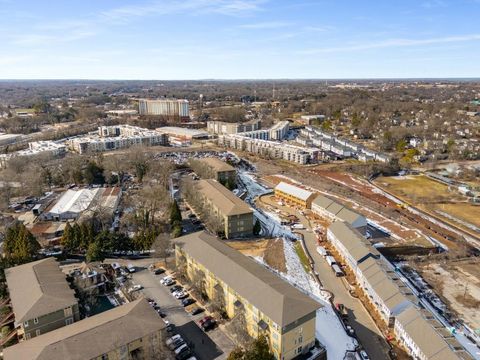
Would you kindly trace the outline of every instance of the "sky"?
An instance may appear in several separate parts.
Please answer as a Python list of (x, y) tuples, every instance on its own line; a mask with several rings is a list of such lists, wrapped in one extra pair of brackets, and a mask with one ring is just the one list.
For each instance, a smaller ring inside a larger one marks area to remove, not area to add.
[(480, 0), (205, 0), (0, 0), (0, 79), (164, 79), (260, 79), (423, 78), (480, 77)]

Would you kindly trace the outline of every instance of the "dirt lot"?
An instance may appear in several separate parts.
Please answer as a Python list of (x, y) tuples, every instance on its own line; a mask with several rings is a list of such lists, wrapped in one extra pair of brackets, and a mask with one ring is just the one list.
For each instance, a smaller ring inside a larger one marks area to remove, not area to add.
[(281, 272), (287, 273), (284, 254), (283, 241), (280, 239), (265, 239), (263, 240), (256, 240), (234, 241), (228, 241), (227, 244), (241, 252), (245, 255), (255, 257), (260, 257), (271, 267)]
[(423, 264), (419, 265), (419, 269), (424, 278), (444, 300), (454, 312), (458, 314), (469, 326), (475, 329), (480, 329), (480, 313), (478, 310), (480, 307), (480, 260), (475, 258), (471, 258), (461, 261), (433, 262), (429, 264)]

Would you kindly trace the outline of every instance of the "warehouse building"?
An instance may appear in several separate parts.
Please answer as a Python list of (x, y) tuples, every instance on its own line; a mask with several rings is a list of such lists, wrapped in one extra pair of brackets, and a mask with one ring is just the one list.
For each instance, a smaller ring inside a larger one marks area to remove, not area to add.
[(271, 349), (277, 359), (288, 360), (296, 358), (309, 351), (315, 344), (315, 326), (316, 312), (321, 305), (286, 282), (277, 275), (258, 263), (214, 237), (204, 232), (199, 232), (175, 239), (175, 252), (177, 268), (186, 267), (186, 275), (192, 279), (200, 275), (204, 278), (205, 288), (207, 295), (210, 299), (223, 299), (225, 311), (229, 318), (242, 317), (245, 321), (245, 327), (250, 336), (255, 338), (262, 334), (266, 335)]
[(168, 141), (170, 145), (177, 146), (187, 146), (191, 145), (192, 141), (197, 140), (208, 139), (209, 133), (205, 131), (195, 129), (179, 127), (160, 127), (155, 130), (159, 133), (168, 135)]
[(252, 235), (253, 229), (253, 211), (248, 205), (216, 180), (210, 179), (207, 179), (196, 182), (196, 188), (201, 197), (204, 204), (212, 216), (218, 217), (221, 221), (224, 229), (224, 234), (227, 239)]
[(220, 121), (216, 121), (212, 120), (213, 121), (207, 121), (207, 131), (212, 134), (222, 135), (225, 134), (234, 134), (255, 131), (260, 129), (260, 121), (254, 120), (248, 122), (242, 123), (232, 123)]
[(4, 360), (68, 360), (91, 359), (101, 360), (106, 359), (138, 359), (149, 360), (160, 359), (166, 354), (162, 352), (163, 330), (166, 324), (144, 298), (134, 301), (77, 322), (73, 324), (37, 337), (31, 340), (3, 349)]
[[(5, 274), (11, 301), (18, 337), (27, 340), (76, 322), (80, 319), (78, 304), (74, 291), (68, 285), (65, 274), (61, 270), (55, 258), (48, 258), (36, 261), (6, 269)], [(14, 359), (23, 359), (21, 356)]]
[(97, 211), (102, 211), (102, 213), (113, 214), (119, 203), (121, 195), (121, 189), (118, 187), (108, 187), (106, 188), (88, 188), (76, 190), (72, 189), (67, 190), (54, 204), (45, 210), (39, 217), (43, 220), (64, 221), (77, 219), (85, 213), (92, 215)]
[(315, 193), (309, 191), (294, 185), (284, 182), (280, 182), (274, 189), (275, 196), (280, 198), (288, 202), (293, 203), (303, 208), (309, 209), (315, 196)]

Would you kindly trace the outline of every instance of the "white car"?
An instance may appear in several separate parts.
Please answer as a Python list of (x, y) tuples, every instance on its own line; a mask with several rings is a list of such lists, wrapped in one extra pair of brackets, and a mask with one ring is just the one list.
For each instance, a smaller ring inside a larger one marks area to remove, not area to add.
[(362, 359), (363, 360), (370, 360), (369, 356), (368, 355), (365, 351), (366, 350), (362, 350), (360, 351), (360, 355)]
[(127, 291), (130, 293), (135, 292), (133, 291), (138, 291), (143, 289), (143, 286), (138, 284), (134, 285)]
[(185, 344), (181, 346), (174, 350), (176, 356), (177, 355), (184, 351), (187, 351), (188, 350), (188, 346)]
[(181, 335), (177, 334), (166, 340), (166, 344), (167, 346), (179, 339), (182, 339)]
[(128, 271), (131, 273), (135, 272), (136, 270), (135, 266), (132, 264), (128, 264), (127, 267)]
[(176, 295), (175, 293), (175, 298), (180, 299), (187, 297), (188, 297), (188, 293), (184, 292), (185, 291), (182, 291), (178, 292)]

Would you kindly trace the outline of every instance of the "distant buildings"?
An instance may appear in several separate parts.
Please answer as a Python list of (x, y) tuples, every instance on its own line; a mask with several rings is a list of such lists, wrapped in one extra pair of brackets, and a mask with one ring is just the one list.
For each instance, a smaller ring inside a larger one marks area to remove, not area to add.
[(294, 185), (285, 182), (281, 182), (274, 188), (275, 196), (283, 199), (288, 202), (293, 203), (303, 208), (308, 209), (311, 207), (312, 201), (315, 198), (316, 194), (314, 193)]
[(248, 122), (242, 123), (231, 123), (219, 121), (207, 121), (207, 131), (210, 133), (219, 135), (228, 134), (234, 134), (246, 132), (255, 131), (260, 129), (260, 121), (256, 120), (253, 120)]
[(248, 152), (270, 159), (280, 159), (300, 164), (316, 163), (318, 160), (318, 156), (319, 150), (315, 148), (307, 148), (274, 141), (248, 138), (242, 134), (237, 134), (235, 135), (221, 135), (218, 139), (218, 144), (225, 147)]
[(302, 115), (298, 121), (306, 125), (312, 125), (316, 123), (321, 122), (324, 120), (325, 120), (325, 115)]
[(6, 167), (9, 160), (16, 157), (24, 157), (42, 155), (58, 156), (63, 155), (66, 151), (66, 145), (52, 141), (37, 141), (35, 142), (29, 142), (29, 149), (22, 150), (8, 154), (0, 154), (0, 169)]
[[(18, 335), (25, 340), (36, 337), (51, 331), (71, 324), (79, 320), (78, 302), (74, 295), (74, 291), (70, 288), (62, 271), (54, 257), (41, 260), (6, 269), (5, 274), (15, 318), (15, 325), (18, 330)], [(8, 359), (26, 359), (14, 351)], [(23, 345), (27, 348), (31, 345)]]
[(205, 131), (194, 129), (179, 127), (161, 127), (156, 129), (156, 131), (162, 134), (166, 134), (168, 136), (168, 140), (171, 145), (186, 146), (190, 145), (193, 140), (208, 139), (209, 133)]
[(21, 134), (12, 134), (0, 133), (0, 146), (4, 146), (15, 143), (16, 142), (24, 136)]
[(148, 360), (161, 359), (165, 354), (161, 352), (164, 348), (162, 343), (163, 339), (162, 332), (166, 324), (144, 298), (115, 308), (74, 323), (61, 329), (55, 330), (43, 335), (39, 335), (34, 339), (3, 349), (4, 360), (67, 360), (90, 359), (100, 360), (109, 359), (121, 359), (130, 360), (137, 359)]
[(266, 335), (271, 349), (276, 359), (291, 360), (309, 351), (315, 344), (315, 326), (316, 312), (321, 305), (286, 282), (269, 270), (205, 232), (200, 232), (177, 238), (175, 244), (175, 252), (177, 268), (185, 266), (187, 275), (190, 279), (195, 279), (200, 274), (204, 278), (205, 290), (208, 297), (224, 304), (225, 311), (230, 318), (240, 317), (245, 320), (246, 330), (250, 336), (255, 338), (262, 334)]
[(170, 99), (139, 99), (139, 115), (154, 115), (161, 116), (178, 117), (188, 119), (189, 117), (189, 104), (188, 100)]
[(336, 136), (317, 127), (308, 125), (300, 131), (300, 135), (297, 139), (297, 142), (302, 143), (306, 143), (307, 141), (321, 150), (328, 156), (333, 157), (344, 158), (355, 157), (359, 160), (364, 162), (371, 161), (376, 161), (386, 163), (390, 162), (391, 158), (389, 155), (366, 148), (361, 145), (349, 140), (343, 139)]
[(248, 236), (252, 234), (253, 230), (253, 211), (246, 203), (236, 196), (224, 186), (215, 180), (209, 179), (196, 181), (196, 188), (206, 209), (208, 209), (210, 216), (219, 218), (224, 229), (224, 234), (227, 239), (238, 237)]
[(167, 135), (156, 131), (129, 125), (117, 125), (115, 126), (101, 126), (98, 130), (98, 135), (90, 135), (74, 138), (68, 141), (70, 149), (80, 154), (91, 152), (101, 152), (127, 148), (136, 145), (148, 146), (165, 145), (169, 144)]

